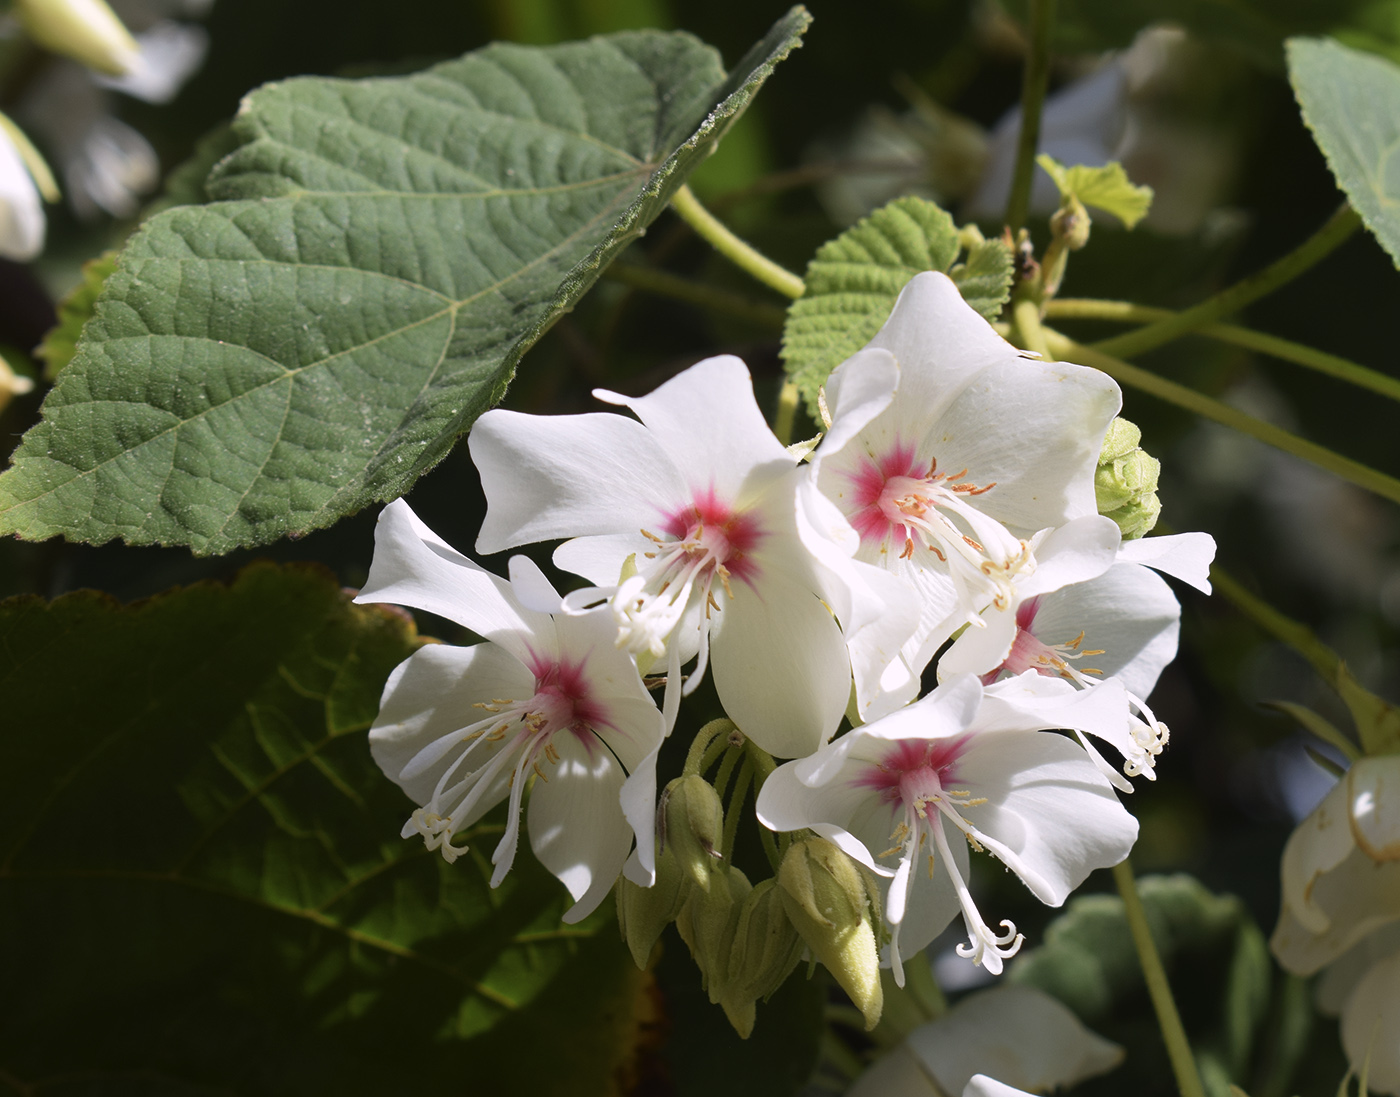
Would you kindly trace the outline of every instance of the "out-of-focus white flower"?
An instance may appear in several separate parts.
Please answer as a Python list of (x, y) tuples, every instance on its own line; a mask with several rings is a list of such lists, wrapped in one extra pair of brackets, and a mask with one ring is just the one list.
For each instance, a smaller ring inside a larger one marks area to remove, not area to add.
[(1123, 1059), (1123, 1049), (1087, 1030), (1066, 1006), (1043, 992), (1026, 986), (1004, 985), (968, 995), (945, 1016), (913, 1030), (902, 1043), (868, 1069), (847, 1092), (847, 1097), (936, 1097), (967, 1092), (980, 1078), (1002, 1088), (971, 1090), (985, 1094), (1041, 1092), (1075, 1084), (1113, 1069)]
[(150, 103), (161, 104), (171, 101), (191, 75), (201, 67), (207, 54), (209, 42), (208, 34), (202, 26), (163, 20), (135, 36), (139, 54), (125, 73), (119, 76), (97, 76), (96, 81), (99, 85)]
[(104, 0), (14, 0), (14, 10), (24, 28), (42, 46), (106, 74), (120, 76), (130, 72), (137, 62), (140, 51), (135, 39)]
[(489, 574), (436, 537), (400, 499), (381, 512), (369, 578), (357, 601), (406, 604), (453, 619), (489, 641), (469, 647), (434, 644), (423, 647), (391, 673), (369, 738), (372, 754), (384, 772), (421, 806), (403, 827), (403, 837), (419, 835), (451, 863), (464, 851), (452, 838), (504, 799), (510, 800), (506, 829), (493, 855), (493, 888), (512, 866), (518, 841), (522, 799), (528, 780), (537, 778), (529, 802), (529, 836), (535, 856), (566, 885), (576, 901), (563, 920), (574, 923), (596, 908), (621, 873), (635, 834), (641, 866), (649, 873), (653, 863), (656, 752), (662, 740), (661, 718), (629, 656), (613, 644), (615, 629), (606, 609), (573, 616), (561, 613), (561, 598), (526, 557), (512, 559), (510, 584)]
[(1354, 1074), (1365, 1075), (1369, 1091), (1400, 1097), (1400, 925), (1392, 924), (1370, 934), (1322, 972), (1316, 990), (1319, 1009), (1331, 1015), (1340, 1015), (1342, 1042)]
[(1282, 966), (1298, 975), (1310, 975), (1342, 955), (1374, 930), (1400, 918), (1400, 754), (1359, 758), (1322, 802), (1293, 832), (1284, 850), (1281, 867), (1282, 909), (1269, 945)]
[(0, 113), (0, 256), (19, 261), (33, 259), (43, 250), (47, 221), (42, 208), (42, 199), (57, 200), (59, 196), (57, 187), (44, 161), (21, 130), (8, 118)]

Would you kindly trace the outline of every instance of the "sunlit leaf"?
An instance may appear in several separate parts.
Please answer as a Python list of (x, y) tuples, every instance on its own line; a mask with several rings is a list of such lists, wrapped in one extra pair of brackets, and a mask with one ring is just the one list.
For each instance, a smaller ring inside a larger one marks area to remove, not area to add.
[(369, 504), (401, 495), (504, 392), (524, 351), (590, 287), (604, 267), (655, 218), (798, 40), (810, 18), (796, 7), (726, 76), (716, 51), (683, 34), (640, 30), (550, 48), (496, 44), (412, 76), (355, 80), (300, 78), (266, 86), (246, 97), (232, 128), (241, 145), (218, 163), (205, 186), (213, 204), (172, 208), (147, 220), (123, 251), (78, 348), (0, 483), (0, 530), (25, 537), (188, 545), (198, 553), (218, 553), (327, 525)]
[(1102, 166), (1092, 167), (1083, 165), (1063, 166), (1045, 153), (1036, 158), (1036, 162), (1050, 175), (1062, 197), (1074, 196), (1085, 206), (1100, 209), (1118, 218), (1130, 230), (1148, 213), (1153, 197), (1152, 187), (1133, 184), (1120, 163), (1114, 161)]

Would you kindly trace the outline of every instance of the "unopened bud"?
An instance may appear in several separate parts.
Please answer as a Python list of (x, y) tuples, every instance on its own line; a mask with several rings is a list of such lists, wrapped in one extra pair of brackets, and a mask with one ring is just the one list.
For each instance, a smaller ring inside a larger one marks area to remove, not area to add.
[(723, 830), (723, 805), (714, 788), (701, 776), (693, 774), (670, 781), (663, 793), (663, 830), (659, 837), (662, 849), (673, 853), (680, 870), (699, 888), (708, 891), (711, 885), (711, 877), (720, 864)]
[(827, 840), (815, 837), (791, 845), (780, 867), (778, 882), (787, 916), (811, 950), (831, 972), (865, 1018), (867, 1030), (874, 1028), (884, 1007), (879, 968), (880, 899), (872, 874)]
[(637, 966), (645, 970), (656, 942), (668, 924), (675, 920), (689, 892), (689, 881), (670, 850), (666, 849), (657, 854), (655, 881), (651, 887), (642, 887), (624, 876), (619, 879), (616, 888), (617, 909), (621, 933)]
[(1070, 251), (1082, 249), (1089, 240), (1091, 221), (1089, 214), (1078, 198), (1071, 194), (1064, 197), (1061, 205), (1049, 221), (1053, 235), (1062, 240), (1065, 248)]
[(1095, 476), (1096, 501), (1099, 513), (1115, 520), (1125, 540), (1141, 537), (1155, 526), (1162, 507), (1156, 493), (1161, 463), (1139, 447), (1141, 432), (1133, 423), (1118, 417), (1112, 422), (1106, 435)]
[(125, 26), (104, 0), (14, 0), (14, 10), (24, 28), (39, 44), (52, 51), (71, 58), (108, 75), (121, 76), (131, 71), (139, 62), (140, 48)]
[(741, 1039), (750, 1036), (755, 1018), (755, 1002), (761, 998), (765, 1000), (779, 988), (799, 962), (803, 949), (803, 940), (786, 915), (781, 892), (775, 879), (769, 878), (759, 882), (740, 904), (729, 951), (727, 975), (720, 1002)]
[(719, 1004), (727, 986), (729, 948), (734, 936), (741, 904), (753, 889), (744, 874), (735, 867), (711, 873), (708, 891), (693, 886), (675, 920), (677, 928), (687, 945), (702, 976), (702, 983), (712, 1003)]

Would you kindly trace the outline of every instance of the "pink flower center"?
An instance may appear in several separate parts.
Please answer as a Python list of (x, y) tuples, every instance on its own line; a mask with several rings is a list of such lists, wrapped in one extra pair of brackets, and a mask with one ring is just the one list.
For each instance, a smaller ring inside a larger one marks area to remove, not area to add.
[(941, 793), (945, 783), (956, 782), (956, 763), (970, 740), (970, 734), (954, 738), (933, 740), (899, 740), (892, 744), (879, 763), (867, 768), (855, 781), (858, 786), (874, 790), (883, 801), (897, 808), (921, 806), (936, 799)]
[(1078, 684), (1086, 684), (1085, 675), (1103, 673), (1097, 668), (1077, 668), (1071, 665), (1072, 661), (1088, 656), (1104, 654), (1104, 649), (1081, 649), (1085, 634), (1082, 630), (1073, 640), (1056, 644), (1046, 644), (1034, 634), (1034, 621), (1041, 601), (1038, 596), (1026, 600), (1017, 607), (1016, 617), (1017, 631), (1008, 655), (1001, 665), (982, 677), (984, 684), (992, 684), (1004, 671), (1015, 676), (1032, 669), (1045, 676), (1065, 678)]

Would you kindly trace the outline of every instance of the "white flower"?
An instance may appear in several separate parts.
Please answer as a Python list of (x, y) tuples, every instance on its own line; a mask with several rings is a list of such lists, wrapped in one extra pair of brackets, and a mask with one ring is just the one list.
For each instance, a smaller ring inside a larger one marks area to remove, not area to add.
[[(56, 200), (58, 192), (46, 165), (22, 131), (7, 117), (0, 115), (0, 257), (21, 261), (34, 259), (43, 249), (46, 230), (46, 219), (42, 207), (40, 186), (50, 200)], [(35, 171), (40, 174), (36, 186)]]
[(1368, 936), (1325, 970), (1317, 984), (1318, 1009), (1332, 1015), (1340, 1014), (1342, 1042), (1354, 1073), (1365, 1077), (1369, 1091), (1400, 1097), (1400, 925), (1392, 924)]
[(1067, 684), (1027, 674), (1030, 688), (1018, 696), (986, 696), (978, 679), (966, 675), (946, 683), (913, 705), (852, 731), (810, 757), (781, 766), (766, 780), (756, 804), (760, 822), (778, 832), (810, 828), (889, 881), (884, 908), (892, 933), (888, 959), (902, 985), (902, 960), (927, 945), (960, 909), (970, 940), (958, 950), (996, 975), (1023, 940), (1010, 922), (999, 935), (983, 921), (967, 887), (968, 844), (991, 852), (1015, 872), (1041, 901), (1057, 907), (1093, 869), (1113, 865), (1126, 857), (1137, 835), (1137, 823), (1120, 805), (1110, 785), (1076, 742), (1040, 729), (1094, 724), (1114, 711), (1122, 696), (1113, 682), (1091, 691), (1076, 691)]
[(387, 506), (380, 516), (370, 577), (357, 601), (407, 604), (454, 620), (489, 641), (468, 648), (437, 644), (423, 647), (391, 673), (370, 737), (371, 752), (382, 769), (420, 805), (403, 829), (403, 837), (419, 834), (451, 863), (465, 850), (451, 840), (497, 803), (509, 798), (508, 826), (493, 855), (493, 888), (506, 876), (516, 853), (523, 793), (532, 775), (537, 778), (529, 802), (529, 834), (534, 855), (567, 886), (576, 901), (563, 920), (575, 923), (596, 908), (621, 872), (635, 833), (643, 872), (651, 872), (656, 752), (662, 739), (661, 719), (628, 655), (614, 647), (615, 626), (606, 610), (573, 616), (558, 613), (561, 600), (537, 567), (523, 556), (512, 559), (510, 584), (490, 574), (439, 540), (401, 499)]
[[(1209, 593), (1208, 566), (1214, 554), (1214, 542), (1207, 534), (1193, 533), (1119, 543), (1116, 526), (1108, 519), (1098, 516), (1078, 519), (1031, 539), (1038, 569), (1015, 580), (1008, 612), (985, 611), (980, 629), (968, 628), (939, 660), (939, 677), (971, 672), (982, 676), (985, 683), (1031, 670), (1089, 688), (1112, 675), (1127, 688), (1124, 719), (1094, 732), (1125, 756), (1124, 773), (1155, 779), (1155, 761), (1168, 739), (1168, 731), (1145, 702), (1164, 666), (1175, 657), (1181, 607), (1168, 585), (1148, 567), (1170, 573)], [(1104, 761), (1101, 768), (1122, 791), (1131, 791), (1131, 785)], [(1078, 662), (1092, 657), (1093, 665)]]
[[(1081, 366), (1031, 361), (1000, 338), (942, 273), (918, 274), (903, 290), (888, 321), (866, 349), (835, 369), (826, 387), (832, 427), (811, 461), (819, 488), (861, 536), (856, 559), (885, 567), (915, 588), (921, 603), (921, 622), (902, 654), (915, 678), (943, 642), (964, 623), (973, 622), (987, 605), (1008, 606), (1015, 576), (1034, 570), (1035, 562), (1026, 539), (1036, 531), (1097, 513), (1092, 480), (1104, 433), (1121, 403), (1117, 385), (1101, 372)], [(871, 374), (891, 375), (875, 350), (892, 356), (897, 364), (897, 388), (886, 405), (870, 398)], [(862, 715), (873, 716), (892, 707), (869, 708), (875, 698), (862, 698)]]
[(1071, 1085), (1111, 1070), (1123, 1060), (1123, 1049), (1088, 1030), (1065, 1005), (1041, 991), (1027, 986), (1003, 985), (968, 995), (943, 1017), (914, 1029), (899, 1046), (883, 1057), (847, 1091), (847, 1097), (926, 1097), (962, 1093), (981, 1076), (1008, 1079), (1016, 1088), (1010, 1092), (1044, 1092)]
[[(642, 422), (612, 413), (541, 417), (494, 409), (479, 418), (469, 442), (489, 504), (477, 548), (487, 553), (548, 538), (574, 537), (555, 552), (555, 563), (600, 585), (569, 597), (571, 607), (607, 598), (617, 619), (618, 641), (646, 666), (664, 658), (668, 685), (663, 706), (669, 730), (679, 703), (681, 663), (699, 656), (685, 691), (694, 689), (710, 664), (724, 710), (757, 745), (781, 757), (806, 755), (836, 731), (851, 691), (851, 671), (841, 630), (829, 608), (855, 604), (836, 572), (816, 558), (803, 539), (813, 536), (808, 520), (798, 516), (797, 490), (808, 473), (772, 434), (755, 403), (746, 366), (726, 355), (700, 362), (643, 398), (598, 391), (597, 398), (629, 408)], [(882, 607), (865, 601), (860, 612), (873, 619)]]
[(1282, 910), (1269, 945), (1282, 966), (1296, 974), (1308, 976), (1344, 953), (1374, 930), (1400, 918), (1400, 754), (1358, 759), (1316, 809), (1291, 834), (1281, 862)]

